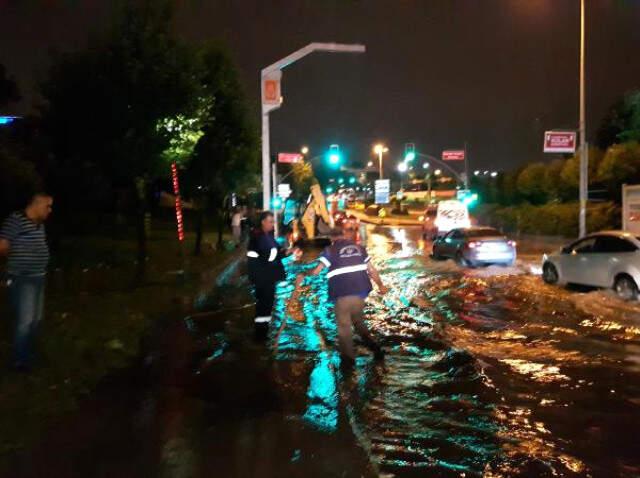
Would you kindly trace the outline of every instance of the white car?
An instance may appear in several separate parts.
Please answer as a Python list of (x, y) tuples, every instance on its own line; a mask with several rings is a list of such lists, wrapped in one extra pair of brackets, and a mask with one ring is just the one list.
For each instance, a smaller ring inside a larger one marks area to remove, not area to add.
[(554, 254), (544, 255), (542, 267), (544, 281), (550, 284), (565, 284), (569, 283), (606, 288), (613, 288), (619, 297), (625, 300), (633, 300), (638, 298), (638, 284), (640, 284), (640, 240), (630, 233), (622, 231), (605, 231), (589, 235), (570, 244)]

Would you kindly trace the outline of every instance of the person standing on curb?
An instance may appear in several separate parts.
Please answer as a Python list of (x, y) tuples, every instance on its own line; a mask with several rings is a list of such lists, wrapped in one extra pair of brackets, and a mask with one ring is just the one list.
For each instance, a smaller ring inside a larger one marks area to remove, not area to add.
[(274, 229), (275, 225), (274, 216), (271, 211), (264, 211), (259, 215), (257, 228), (252, 231), (249, 241), (247, 253), (249, 278), (255, 289), (256, 305), (256, 313), (254, 321), (255, 334), (257, 338), (266, 338), (272, 318), (272, 313), (275, 300), (275, 291), (277, 283), (285, 279), (285, 271), (282, 260), (293, 252), (296, 260), (302, 255), (300, 249), (285, 250), (279, 246), (274, 236)]
[(243, 217), (243, 210), (240, 208), (236, 208), (233, 213), (231, 219), (231, 224), (233, 239), (237, 247), (240, 245), (241, 241), (242, 230), (241, 229)]
[(53, 198), (45, 193), (36, 193), (24, 210), (15, 212), (8, 216), (0, 230), (0, 255), (8, 255), (8, 278), (9, 296), (15, 319), (13, 366), (17, 371), (30, 371), (33, 359), (33, 344), (39, 323), (42, 319), (45, 293), (46, 271), (49, 259), (49, 249), (47, 244), (44, 223), (52, 211)]
[[(384, 285), (376, 268), (370, 262), (370, 258), (365, 248), (355, 242), (357, 232), (353, 223), (347, 222), (342, 229), (338, 228), (331, 231), (334, 238), (332, 245), (326, 248), (320, 257), (318, 266), (311, 271), (310, 275), (318, 275), (323, 269), (328, 268), (327, 276), (329, 283), (329, 297), (335, 304), (335, 312), (338, 330), (338, 344), (343, 363), (348, 366), (353, 365), (356, 357), (353, 341), (352, 331), (353, 327), (369, 349), (373, 351), (376, 359), (384, 359), (384, 353), (382, 349), (372, 336), (364, 320), (364, 307), (366, 298), (372, 290), (371, 279), (375, 283), (380, 293), (384, 294), (388, 292), (388, 288)], [(296, 281), (296, 289), (298, 289), (305, 275), (299, 275)]]

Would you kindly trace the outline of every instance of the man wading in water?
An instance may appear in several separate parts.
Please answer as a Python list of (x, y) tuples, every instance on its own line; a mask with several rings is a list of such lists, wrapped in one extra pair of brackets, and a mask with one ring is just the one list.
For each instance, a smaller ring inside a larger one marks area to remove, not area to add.
[[(356, 229), (354, 224), (346, 223), (343, 229), (336, 229), (331, 233), (334, 237), (332, 245), (326, 248), (319, 258), (320, 262), (316, 268), (311, 271), (309, 275), (317, 275), (324, 269), (328, 267), (329, 297), (335, 304), (335, 311), (338, 330), (338, 339), (340, 352), (345, 365), (353, 365), (356, 357), (353, 341), (352, 330), (352, 325), (367, 347), (373, 351), (376, 359), (381, 359), (385, 356), (383, 351), (373, 338), (364, 321), (364, 307), (366, 298), (372, 290), (371, 279), (376, 285), (381, 294), (388, 292), (388, 288), (383, 284), (378, 272), (370, 262), (370, 258), (365, 248), (355, 242)], [(297, 290), (305, 276), (299, 275), (296, 281)]]

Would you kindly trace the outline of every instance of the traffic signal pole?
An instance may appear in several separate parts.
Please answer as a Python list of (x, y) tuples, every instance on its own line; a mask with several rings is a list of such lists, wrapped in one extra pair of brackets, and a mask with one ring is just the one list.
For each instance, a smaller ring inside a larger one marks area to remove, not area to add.
[(263, 209), (269, 209), (271, 201), (271, 183), (270, 179), (271, 173), (270, 144), (269, 112), (280, 107), (282, 102), (281, 98), (274, 102), (272, 99), (267, 98), (266, 92), (270, 91), (276, 81), (279, 89), (281, 70), (308, 55), (314, 52), (351, 53), (363, 53), (367, 50), (364, 45), (356, 44), (321, 43), (311, 43), (306, 46), (262, 69), (261, 74), (262, 104), (262, 165), (263, 197)]

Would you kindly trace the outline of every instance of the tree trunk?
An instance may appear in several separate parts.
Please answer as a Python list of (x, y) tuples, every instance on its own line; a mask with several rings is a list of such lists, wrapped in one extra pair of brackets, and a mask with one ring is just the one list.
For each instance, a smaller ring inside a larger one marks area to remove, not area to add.
[(221, 250), (223, 246), (223, 235), (225, 223), (224, 220), (224, 210), (218, 210), (218, 216), (217, 214), (218, 222), (218, 227), (217, 250)]
[(196, 234), (194, 250), (193, 255), (195, 256), (199, 256), (201, 252), (201, 248), (203, 233), (204, 213), (205, 215), (204, 205), (201, 203), (198, 209), (196, 219)]
[(144, 276), (146, 265), (146, 261), (148, 252), (147, 247), (147, 233), (145, 225), (145, 219), (147, 212), (147, 181), (143, 178), (140, 177), (136, 179), (135, 187), (136, 191), (136, 201), (137, 205), (136, 218), (137, 248), (137, 268), (136, 279), (142, 279)]

